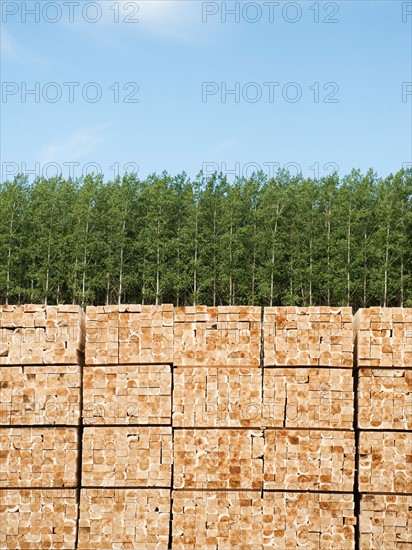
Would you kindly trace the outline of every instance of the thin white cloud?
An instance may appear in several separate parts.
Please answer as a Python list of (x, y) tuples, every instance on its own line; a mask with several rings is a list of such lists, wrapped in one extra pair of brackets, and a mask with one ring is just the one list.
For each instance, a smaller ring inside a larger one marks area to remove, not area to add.
[[(201, 23), (201, 5), (197, 2), (191, 2), (183, 0), (145, 0), (139, 3), (139, 23), (142, 29), (163, 37), (184, 42), (191, 41), (196, 38), (196, 31)], [(121, 0), (124, 4), (126, 0)]]
[[(204, 39), (210, 40), (211, 26), (202, 24), (202, 2), (190, 0), (117, 0), (113, 2), (106, 0), (96, 0), (100, 8), (99, 18), (96, 23), (86, 22), (84, 14), (79, 7), (75, 13), (74, 21), (70, 23), (68, 17), (62, 18), (61, 24), (73, 30), (75, 28), (80, 31), (87, 32), (89, 36), (99, 40), (103, 40), (106, 45), (118, 46), (119, 36), (129, 36), (133, 32), (146, 37), (153, 35), (158, 38), (184, 43), (195, 44)], [(96, 16), (96, 11), (91, 10), (88, 16), (92, 18)]]
[(1, 57), (4, 59), (10, 59), (14, 61), (21, 61), (21, 50), (15, 41), (10, 32), (3, 27), (1, 27)]
[(207, 152), (209, 153), (207, 154), (214, 154), (219, 153), (229, 148), (234, 146), (238, 143), (236, 141), (226, 140), (209, 148)]
[(56, 142), (46, 145), (43, 149), (41, 155), (43, 165), (52, 162), (56, 162), (60, 163), (67, 162), (75, 162), (99, 150), (101, 146), (107, 139), (107, 132), (108, 124), (104, 124), (94, 127), (82, 128), (71, 134), (64, 141)]
[[(101, 10), (102, 17), (96, 25), (88, 25), (87, 28), (93, 31), (103, 27), (111, 26), (114, 31), (134, 31), (171, 40), (185, 43), (189, 42), (193, 43), (199, 40), (199, 31), (204, 28), (201, 21), (202, 8), (201, 3), (191, 0), (117, 0), (113, 3), (106, 0), (98, 0)], [(79, 24), (79, 18), (75, 21)]]

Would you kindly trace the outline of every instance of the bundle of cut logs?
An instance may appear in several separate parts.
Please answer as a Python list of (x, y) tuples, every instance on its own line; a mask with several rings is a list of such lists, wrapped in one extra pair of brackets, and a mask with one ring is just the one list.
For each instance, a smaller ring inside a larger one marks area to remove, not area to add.
[(216, 549), (221, 548), (260, 549), (369, 549), (406, 550), (412, 546), (412, 308), (372, 308), (352, 314), (351, 308), (297, 307), (192, 306), (188, 307), (127, 305), (90, 307), (85, 312), (77, 306), (0, 306), (0, 548), (73, 549)]

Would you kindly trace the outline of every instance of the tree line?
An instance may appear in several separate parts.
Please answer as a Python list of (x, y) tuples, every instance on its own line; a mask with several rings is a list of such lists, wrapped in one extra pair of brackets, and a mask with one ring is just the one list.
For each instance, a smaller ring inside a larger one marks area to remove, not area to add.
[(358, 169), (340, 179), (337, 174), (316, 180), (282, 171), (270, 179), (261, 173), (229, 183), (222, 173), (206, 177), (201, 173), (192, 181), (185, 173), (173, 176), (165, 172), (142, 180), (132, 173), (105, 183), (103, 175), (88, 175), (80, 179), (38, 178), (30, 184), (24, 175), (0, 184), (0, 303), (47, 303), (100, 304), (127, 303), (191, 305), (229, 305), (244, 304), (267, 305), (350, 305), (355, 308), (375, 305), (412, 307), (412, 172), (409, 168), (380, 179), (372, 169), (363, 175)]

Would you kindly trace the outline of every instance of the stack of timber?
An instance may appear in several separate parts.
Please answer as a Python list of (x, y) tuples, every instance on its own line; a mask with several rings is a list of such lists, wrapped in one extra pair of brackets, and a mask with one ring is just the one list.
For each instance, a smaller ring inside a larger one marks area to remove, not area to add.
[(268, 307), (264, 308), (264, 366), (324, 366), (345, 368), (353, 368), (353, 320), (352, 309), (348, 307), (332, 308), (326, 306), (316, 307)]
[(83, 550), (94, 549), (98, 550), (107, 549), (126, 549), (130, 550), (143, 549), (153, 550), (168, 549), (170, 513), (170, 490), (164, 489), (83, 489), (81, 495), (78, 548)]
[(143, 427), (86, 427), (83, 433), (82, 486), (123, 487), (170, 487), (171, 479), (172, 449), (172, 437), (171, 428)]
[(382, 549), (383, 550), (409, 550), (412, 546), (412, 505), (410, 496), (391, 494), (385, 495), (363, 494), (361, 500), (360, 533), (360, 550)]
[(360, 429), (407, 430), (412, 430), (412, 369), (368, 368), (363, 367), (359, 369), (358, 400), (358, 425)]
[(171, 419), (171, 389), (172, 381), (170, 365), (119, 365), (115, 366), (87, 366), (83, 373), (83, 422), (87, 425), (110, 424), (159, 424), (170, 425)]
[(116, 306), (88, 307), (86, 311), (86, 363), (83, 373), (83, 412), (82, 485), (80, 501), (79, 548), (168, 548), (172, 480), (173, 440), (171, 423), (172, 411), (172, 377), (174, 308), (170, 305), (155, 306), (122, 305)]
[[(227, 306), (211, 307), (197, 306), (193, 307), (175, 308), (173, 390), (174, 476), (172, 538), (172, 548), (260, 548), (262, 510), (257, 509), (263, 487), (263, 466), (264, 434), (262, 429), (263, 405), (261, 355), (261, 309), (257, 307)], [(251, 495), (240, 502), (239, 498), (247, 490), (251, 490)]]
[(354, 433), (349, 431), (307, 430), (290, 430), (266, 429), (265, 434), (264, 475), (264, 488), (272, 490), (305, 490), (338, 492), (345, 491), (349, 493), (353, 492), (355, 457), (355, 440)]
[(62, 365), (81, 364), (82, 355), (84, 351), (85, 317), (83, 310), (77, 306), (66, 306), (24, 305), (22, 306), (0, 306), (0, 365)]
[(361, 493), (360, 516), (360, 550), (372, 548), (390, 549), (395, 548), (405, 550), (412, 547), (412, 328), (412, 308), (373, 308), (359, 310), (355, 316), (358, 375), (358, 407), (357, 422), (359, 429), (359, 481), (358, 488)]
[(174, 353), (174, 366), (239, 366), (258, 367), (260, 363), (261, 329), (261, 311), (260, 307), (238, 306), (220, 306), (216, 307), (195, 306), (175, 308), (174, 334), (175, 338)]
[(263, 462), (264, 440), (263, 432), (259, 430), (231, 429), (221, 429), (201, 430), (179, 429), (174, 432), (174, 482), (175, 488), (212, 489), (263, 489)]
[(173, 362), (173, 305), (154, 306), (134, 305), (121, 305), (119, 306), (110, 306), (88, 307), (86, 311), (86, 327), (87, 331), (86, 350), (86, 365), (162, 364), (169, 364)]
[(81, 367), (77, 365), (46, 365), (44, 366), (0, 366), (0, 381), (1, 389), (0, 412), (0, 425), (26, 425), (30, 426), (55, 424), (73, 426), (78, 425), (80, 414), (80, 397)]
[(25, 305), (25, 306), (0, 306), (0, 381), (1, 391), (0, 414), (0, 498), (1, 548), (75, 548), (78, 512), (76, 490), (79, 484), (78, 462), (79, 458), (79, 435), (78, 430), (81, 412), (81, 375), (85, 338), (85, 319), (83, 311), (78, 306), (51, 306)]
[(26, 549), (30, 550), (34, 549), (67, 550), (75, 548), (77, 525), (78, 508), (76, 498), (76, 491), (72, 489), (13, 489), (0, 491), (0, 548), (9, 550)]
[(399, 367), (403, 368), (412, 367), (412, 308), (387, 308), (374, 307), (367, 309), (359, 309), (354, 319), (357, 330), (357, 367)]
[(239, 548), (251, 550), (267, 548), (274, 548), (279, 550), (296, 549), (349, 550), (353, 548), (354, 528), (356, 522), (352, 495), (341, 494), (278, 492), (271, 493), (243, 490), (245, 491), (173, 491), (173, 548), (185, 549), (202, 548), (213, 550), (224, 548)]
[(173, 427), (203, 427), (207, 428), (226, 427), (259, 427), (263, 425), (265, 414), (262, 398), (262, 370), (258, 367), (174, 367), (173, 416)]
[(266, 367), (264, 371), (264, 381), (263, 394), (265, 417), (265, 425), (269, 427), (328, 428), (353, 430), (354, 410), (353, 376), (352, 369), (321, 367), (278, 367), (272, 368)]
[[(355, 548), (354, 486), (355, 472), (354, 391), (353, 364), (353, 318), (351, 308), (307, 307), (264, 307), (263, 326), (263, 408), (265, 412), (264, 449), (264, 495), (274, 503), (276, 516), (278, 503), (293, 502), (297, 511), (285, 515), (286, 526), (279, 531), (284, 538), (274, 540), (274, 548), (281, 548), (287, 539), (291, 548)], [(336, 522), (337, 510), (345, 511)], [(314, 501), (318, 508), (314, 516)], [(324, 516), (323, 510), (330, 510)]]

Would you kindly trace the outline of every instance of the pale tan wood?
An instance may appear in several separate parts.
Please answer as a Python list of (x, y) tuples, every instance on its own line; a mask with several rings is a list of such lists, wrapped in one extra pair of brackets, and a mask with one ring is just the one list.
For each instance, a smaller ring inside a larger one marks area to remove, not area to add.
[(114, 306), (91, 306), (86, 309), (86, 329), (87, 333), (85, 358), (88, 365), (173, 363), (173, 327), (174, 307), (166, 304), (159, 306), (128, 305)]
[(412, 493), (412, 432), (361, 432), (359, 443), (359, 491), (364, 492)]
[(261, 308), (249, 306), (221, 306), (215, 307), (196, 306), (175, 308), (174, 339), (174, 366), (244, 366), (257, 367), (260, 363), (261, 333)]
[(359, 368), (358, 398), (358, 424), (361, 429), (376, 429), (391, 430), (395, 429), (406, 430), (412, 430), (412, 370), (404, 369), (395, 369)]
[(81, 363), (85, 340), (85, 314), (79, 306), (64, 306), (25, 305), (23, 306), (0, 306), (0, 365), (77, 364)]
[(412, 546), (412, 496), (392, 495), (362, 495), (361, 502), (360, 519), (359, 523), (360, 527), (360, 550), (382, 549), (383, 550), (409, 550)]
[(337, 368), (318, 368), (314, 367), (294, 368), (277, 367), (264, 369), (263, 409), (264, 425), (268, 427), (334, 428), (353, 430), (354, 410), (353, 375), (351, 369)]
[(170, 510), (170, 491), (166, 489), (81, 489), (79, 536), (79, 549), (95, 549), (99, 550), (117, 548), (133, 550), (139, 549), (168, 550)]
[(171, 466), (173, 461), (172, 450), (172, 431), (170, 427), (108, 427), (101, 426), (97, 427), (86, 427), (83, 432), (82, 481), (82, 486), (137, 487), (171, 487)]
[(355, 455), (355, 442), (354, 433), (349, 431), (305, 430), (277, 430), (265, 429), (264, 464), (264, 490), (292, 490), (353, 491), (354, 483)]
[(37, 425), (54, 424), (77, 425), (80, 417), (80, 402), (81, 370), (78, 365), (58, 366), (49, 365), (45, 366), (9, 366), (0, 368), (0, 384), (1, 388), (0, 409), (0, 425)]
[(46, 490), (13, 489), (0, 491), (0, 548), (15, 549), (30, 549), (70, 550), (75, 548), (77, 514), (76, 491), (71, 489)]
[(3, 451), (0, 466), (0, 488), (6, 488), (10, 487), (25, 488), (77, 487), (78, 483), (77, 461), (78, 455), (78, 432), (76, 428), (37, 427), (33, 428), (8, 428), (0, 427), (0, 447)]
[(171, 402), (172, 382), (171, 367), (167, 365), (118, 365), (101, 367), (87, 366), (83, 372), (83, 419), (85, 424), (97, 425), (102, 424), (160, 424), (171, 425)]
[(368, 309), (361, 309), (356, 313), (357, 339), (357, 359), (359, 367), (412, 367), (412, 308), (389, 308), (373, 307)]
[(278, 306), (264, 308), (263, 334), (264, 344), (264, 366), (321, 366), (353, 368), (353, 322), (352, 309), (347, 307), (333, 308), (324, 306), (318, 307), (285, 307)]
[(247, 430), (225, 429), (202, 430), (176, 429), (174, 433), (174, 488), (219, 489), (239, 488), (248, 489), (259, 489), (263, 487), (263, 461), (264, 439), (262, 430)]
[(259, 427), (265, 424), (265, 411), (262, 399), (262, 369), (253, 367), (192, 367), (174, 367), (173, 415), (173, 425), (177, 427)]
[(333, 549), (350, 550), (354, 548), (354, 527), (355, 523), (353, 495), (343, 495), (283, 492), (261, 494), (255, 491), (184, 491), (174, 490), (173, 495), (173, 548), (187, 549), (202, 548), (213, 550), (234, 548), (244, 550), (274, 548), (279, 550), (304, 548), (308, 550)]

